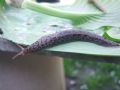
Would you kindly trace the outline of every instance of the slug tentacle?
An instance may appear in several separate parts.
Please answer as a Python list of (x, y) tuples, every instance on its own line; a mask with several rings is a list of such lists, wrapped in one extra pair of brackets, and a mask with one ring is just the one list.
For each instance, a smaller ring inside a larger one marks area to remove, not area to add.
[(19, 56), (24, 56), (24, 55), (32, 53), (37, 51), (42, 50), (46, 48), (53, 47), (53, 46), (65, 43), (77, 41), (84, 41), (91, 42), (104, 46), (109, 47), (113, 47), (120, 46), (118, 43), (110, 41), (111, 40), (107, 40), (100, 36), (96, 34), (84, 31), (81, 29), (76, 30), (70, 29), (71, 30), (67, 30), (58, 32), (42, 37), (38, 40), (26, 48), (25, 49), (21, 49), (23, 50), (12, 58), (14, 59), (17, 58)]
[(11, 58), (13, 59), (13, 60), (20, 56), (24, 56), (25, 54), (23, 52), (24, 50), (20, 52)]

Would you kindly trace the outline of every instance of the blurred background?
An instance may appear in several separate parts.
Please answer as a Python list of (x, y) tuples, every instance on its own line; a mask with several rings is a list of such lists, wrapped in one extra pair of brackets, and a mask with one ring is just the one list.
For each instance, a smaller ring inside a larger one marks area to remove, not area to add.
[(90, 61), (86, 61), (78, 60), (66, 59), (65, 57), (64, 61), (64, 65), (66, 77), (67, 79), (66, 78), (67, 83), (68, 87), (67, 85), (68, 90), (120, 90), (120, 66), (119, 64), (111, 63), (100, 62)]

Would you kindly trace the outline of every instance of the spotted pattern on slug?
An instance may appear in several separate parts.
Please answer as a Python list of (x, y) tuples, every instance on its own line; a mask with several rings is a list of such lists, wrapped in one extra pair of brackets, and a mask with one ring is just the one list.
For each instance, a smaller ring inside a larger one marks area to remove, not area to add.
[(31, 53), (41, 50), (42, 50), (49, 47), (53, 47), (53, 46), (65, 43), (77, 41), (84, 41), (91, 42), (104, 46), (108, 47), (112, 47), (119, 46), (119, 45), (118, 43), (107, 40), (100, 36), (93, 33), (87, 32), (80, 29), (75, 29), (77, 30), (69, 29), (71, 30), (67, 30), (58, 32), (45, 36), (42, 37), (32, 44), (23, 50), (14, 57), (16, 57), (21, 55), (25, 55)]

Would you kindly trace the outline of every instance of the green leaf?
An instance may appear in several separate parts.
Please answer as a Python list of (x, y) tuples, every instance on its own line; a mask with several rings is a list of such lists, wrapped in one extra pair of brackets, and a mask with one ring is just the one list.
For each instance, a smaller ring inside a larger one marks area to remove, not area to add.
[[(103, 15), (103, 13), (99, 11), (94, 7), (94, 8), (90, 5), (88, 4), (87, 0), (83, 1), (85, 0), (82, 0), (81, 5), (79, 3), (79, 7), (76, 5), (69, 6), (65, 7), (66, 6), (60, 6), (58, 7), (57, 5), (56, 9), (54, 5), (54, 7), (49, 7), (51, 6), (47, 5), (40, 3), (40, 4), (34, 1), (30, 0), (24, 0), (23, 4), (22, 2), (22, 7), (25, 8), (26, 8), (42, 13), (53, 16), (63, 18), (72, 20), (73, 24), (76, 25), (84, 23), (94, 16), (99, 16)], [(85, 8), (80, 6), (83, 4), (84, 4)]]
[(76, 26), (88, 29), (95, 29), (99, 28), (103, 26), (118, 26), (116, 27), (120, 26), (119, 22), (120, 20), (119, 16), (120, 14), (120, 8), (119, 3), (120, 5), (120, 0), (97, 0), (97, 1), (101, 6), (102, 7), (104, 8), (106, 12), (105, 14), (100, 12), (95, 6), (90, 4), (89, 2), (88, 4), (88, 0), (76, 0), (76, 1), (73, 5), (69, 6), (56, 6), (52, 7), (51, 5), (49, 6), (50, 5), (45, 6), (44, 4), (40, 4), (33, 2), (35, 1), (28, 0), (26, 0), (24, 1), (22, 6), (25, 8), (26, 8), (42, 13), (50, 15), (59, 17), (64, 18), (66, 18), (72, 20), (73, 24)]
[(70, 53), (74, 53), (79, 54), (77, 53), (82, 54), (94, 55), (101, 56), (120, 56), (120, 47), (105, 47), (97, 45), (93, 43), (85, 42), (79, 41), (81, 42), (74, 42), (61, 45), (53, 47), (53, 48), (48, 49), (48, 50), (55, 51)]
[(5, 11), (4, 14), (2, 14), (0, 22), (0, 26), (4, 32), (5, 33), (1, 36), (4, 37), (17, 43), (22, 44), (29, 45), (31, 44), (39, 38), (45, 35), (60, 31), (60, 30), (64, 30), (66, 28), (71, 28), (73, 27), (70, 20), (63, 19), (59, 18), (46, 15), (37, 13), (38, 12), (32, 12), (34, 11), (27, 10), (11, 7)]
[[(31, 44), (39, 38), (45, 35), (53, 33), (59, 31), (64, 30), (68, 28), (71, 28), (76, 27), (72, 25), (72, 21), (69, 19), (65, 19), (57, 17), (51, 16), (29, 10), (19, 8), (9, 7), (1, 14), (0, 19), (0, 29), (1, 27), (4, 33), (4, 34), (0, 36), (3, 37), (17, 43), (25, 45), (29, 45)], [(115, 9), (120, 7), (119, 5), (117, 6), (116, 4), (120, 4), (119, 0), (118, 1), (110, 0), (108, 3), (108, 0), (105, 0), (103, 1), (106, 7), (108, 6), (112, 7), (111, 8), (107, 10), (111, 13), (109, 13), (104, 16), (105, 15), (99, 16), (92, 16), (88, 14), (88, 15), (86, 14), (84, 18), (84, 15), (80, 17), (80, 20), (79, 25), (84, 28), (88, 28), (89, 29), (88, 31), (94, 32), (100, 35), (102, 35), (104, 34), (104, 30), (99, 28), (98, 27), (103, 26), (115, 25), (119, 27), (119, 19), (120, 21), (119, 15), (120, 13), (114, 13), (120, 10), (117, 9)], [(75, 42), (59, 45), (52, 48), (46, 49), (49, 51), (65, 52), (69, 53), (84, 54), (102, 56), (120, 56), (120, 47), (104, 47), (99, 45), (93, 44), (95, 43), (86, 42), (78, 41), (80, 42)], [(92, 7), (90, 12), (89, 12), (90, 8), (89, 10), (88, 9), (83, 10), (88, 13), (92, 13), (93, 13), (93, 11)], [(80, 5), (82, 8), (85, 7), (86, 4), (81, 3)], [(79, 6), (75, 4), (72, 6), (76, 7)], [(97, 10), (97, 12), (100, 12), (96, 9), (94, 7), (94, 10)], [(90, 16), (93, 19), (89, 19)], [(98, 29), (90, 29), (93, 28), (97, 28)], [(105, 4), (107, 1), (107, 6)], [(67, 9), (69, 7), (67, 6), (66, 6)], [(109, 5), (112, 4), (113, 6)], [(81, 0), (83, 1), (85, 0)], [(65, 5), (64, 8), (65, 9)], [(89, 11), (85, 11), (87, 10)], [(99, 18), (96, 18), (97, 17)], [(107, 23), (109, 24), (106, 24)]]
[(83, 24), (77, 25), (80, 27), (88, 29), (95, 29), (105, 26), (107, 26), (120, 27), (120, 22), (119, 24), (120, 19), (119, 14), (120, 16), (120, 8), (119, 3), (120, 5), (120, 0), (115, 1), (117, 0), (97, 0), (105, 10), (106, 12), (106, 14), (99, 16), (95, 16), (89, 19), (89, 21)]

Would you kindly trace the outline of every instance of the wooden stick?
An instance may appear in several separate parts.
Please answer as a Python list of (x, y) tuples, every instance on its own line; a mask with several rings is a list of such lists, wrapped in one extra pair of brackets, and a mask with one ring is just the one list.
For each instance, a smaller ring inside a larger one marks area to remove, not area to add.
[(99, 4), (97, 0), (88, 0), (90, 4), (91, 3), (94, 4), (95, 7), (101, 11), (105, 13), (106, 12), (104, 8), (100, 5), (100, 2)]
[(52, 56), (36, 55), (32, 55), (24, 57), (22, 57), (14, 61), (10, 58), (13, 55), (9, 54), (2, 54), (4, 55), (0, 55), (0, 86), (0, 90), (65, 90), (64, 72), (63, 67), (63, 62), (62, 58), (56, 56)]

